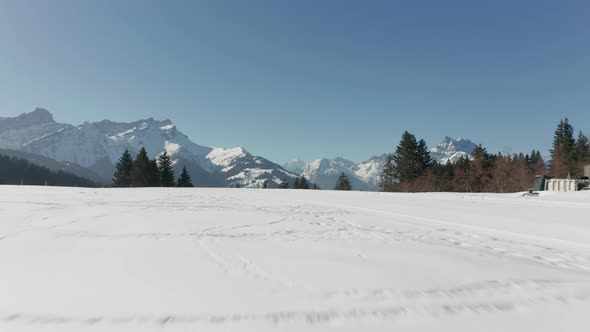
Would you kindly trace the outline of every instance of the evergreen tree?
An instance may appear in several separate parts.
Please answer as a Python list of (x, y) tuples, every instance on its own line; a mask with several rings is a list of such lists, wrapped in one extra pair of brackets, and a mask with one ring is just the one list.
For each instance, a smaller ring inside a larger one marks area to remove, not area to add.
[(300, 186), (299, 182), (299, 178), (297, 178), (299, 177), (295, 178), (293, 186), (294, 189), (301, 189)]
[(184, 165), (182, 171), (177, 181), (177, 186), (180, 187), (193, 187), (193, 184), (190, 176)]
[(148, 172), (147, 176), (148, 180), (148, 186), (151, 187), (157, 187), (161, 186), (160, 175), (158, 164), (156, 160), (157, 159), (151, 159), (148, 165)]
[(158, 158), (158, 168), (160, 176), (160, 182), (163, 187), (171, 187), (175, 186), (175, 176), (172, 167), (172, 163), (169, 156), (165, 150)]
[(528, 165), (532, 175), (544, 175), (546, 171), (545, 168), (545, 164), (543, 159), (539, 150), (532, 150)]
[(265, 189), (269, 188), (268, 187), (268, 180), (265, 180), (262, 184), (262, 188)]
[(530, 155), (527, 154), (526, 157), (527, 161), (529, 164), (533, 164), (537, 162), (540, 157), (541, 159), (540, 152), (537, 155), (537, 150), (533, 149)]
[(352, 190), (352, 186), (351, 186), (349, 178), (343, 173), (340, 173), (342, 174), (338, 177), (334, 190), (344, 190), (348, 191)]
[(575, 175), (577, 167), (575, 146), (574, 131), (573, 127), (566, 118), (561, 120), (556, 129), (554, 135), (553, 146), (550, 151), (551, 155), (551, 175), (557, 177), (565, 177), (569, 175)]
[(425, 143), (423, 140), (417, 141), (415, 136), (407, 131), (402, 134), (402, 138), (393, 156), (393, 177), (395, 181), (400, 182), (416, 180), (422, 173), (432, 165), (432, 160), (429, 154)]
[(116, 170), (114, 174), (113, 182), (113, 186), (118, 187), (129, 187), (132, 185), (131, 176), (131, 171), (133, 163), (133, 160), (128, 150), (125, 150), (119, 161), (116, 165)]
[(152, 185), (153, 181), (150, 175), (151, 171), (151, 161), (148, 157), (146, 150), (142, 147), (138, 154), (133, 162), (131, 170), (131, 180), (132, 186), (137, 187), (146, 187)]
[(313, 190), (319, 190), (320, 189), (318, 185), (314, 183), (312, 187)]
[(493, 167), (492, 157), (487, 153), (486, 149), (479, 145), (471, 152), (473, 159), (471, 162), (472, 165), (471, 170), (471, 175), (470, 179), (471, 183), (471, 187), (473, 191), (481, 192), (485, 192), (489, 191), (488, 186), (490, 180), (492, 176), (491, 172)]
[(395, 182), (394, 171), (394, 162), (392, 154), (388, 154), (384, 165), (380, 179), (380, 191), (391, 191), (392, 187)]
[(443, 165), (435, 161), (433, 161), (432, 171), (434, 191), (440, 192), (441, 191), (452, 191), (453, 187), (452, 184), (452, 180), (454, 176), (455, 165), (448, 160), (447, 159), (447, 163)]
[(417, 153), (418, 161), (419, 173), (420, 175), (426, 170), (430, 168), (433, 164), (433, 160), (427, 147), (426, 142), (422, 139), (421, 138), (418, 142), (417, 147)]
[(0, 154), (0, 183), (12, 185), (41, 185), (58, 186), (81, 187), (98, 187), (98, 184), (90, 180), (62, 170), (55, 171), (46, 167), (40, 166), (22, 158)]
[(576, 159), (579, 164), (578, 170), (583, 171), (583, 167), (590, 162), (590, 143), (588, 137), (586, 136), (580, 131), (577, 138), (576, 142), (575, 151)]
[(279, 185), (279, 188), (282, 189), (288, 189), (289, 187), (289, 182), (285, 179), (283, 179)]
[(241, 188), (241, 187), (240, 183), (236, 183), (235, 188)]
[(471, 185), (471, 164), (470, 160), (466, 157), (462, 156), (454, 165), (453, 175), (454, 173), (453, 182), (454, 191), (467, 192), (472, 192)]
[(310, 189), (310, 185), (308, 180), (304, 177), (306, 176), (302, 176), (300, 181), (299, 183), (300, 189)]

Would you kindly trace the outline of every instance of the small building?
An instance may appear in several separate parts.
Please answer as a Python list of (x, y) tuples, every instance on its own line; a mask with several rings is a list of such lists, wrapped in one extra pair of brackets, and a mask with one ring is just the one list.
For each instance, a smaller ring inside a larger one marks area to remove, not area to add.
[(588, 186), (588, 180), (580, 179), (550, 179), (545, 182), (545, 191), (578, 191), (583, 189)]
[(535, 191), (541, 191), (546, 190), (546, 182), (551, 179), (551, 178), (545, 175), (537, 175), (533, 184), (533, 186), (532, 190)]

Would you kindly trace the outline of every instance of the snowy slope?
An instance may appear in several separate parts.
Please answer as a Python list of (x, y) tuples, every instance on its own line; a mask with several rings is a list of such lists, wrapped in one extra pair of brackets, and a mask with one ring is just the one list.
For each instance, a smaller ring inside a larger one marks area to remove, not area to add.
[(383, 171), (383, 168), (387, 158), (387, 154), (383, 154), (383, 155), (371, 157), (371, 158), (365, 161), (361, 162), (356, 165), (355, 175), (361, 179), (368, 184), (370, 190), (378, 190), (381, 180), (381, 175)]
[(452, 163), (459, 161), (462, 158), (471, 158), (471, 154), (473, 150), (478, 146), (468, 139), (459, 138), (457, 140), (450, 137), (446, 136), (440, 144), (435, 147), (431, 149), (430, 154), (432, 158), (443, 164), (447, 163), (448, 160)]
[[(50, 113), (44, 110), (22, 115), (17, 118), (0, 118), (0, 129), (1, 147), (16, 149), (44, 156), (55, 160), (75, 163), (87, 168), (102, 176), (109, 183), (114, 170), (114, 165), (126, 149), (134, 155), (144, 146), (149, 156), (154, 157), (166, 150), (171, 156), (176, 172), (186, 165), (196, 185), (205, 186), (223, 186), (232, 185), (238, 182), (247, 186), (253, 186), (266, 180), (272, 183), (280, 182), (279, 178), (294, 178), (295, 174), (286, 171), (280, 166), (260, 157), (255, 157), (242, 148), (228, 149), (217, 149), (196, 144), (174, 126), (170, 120), (159, 121), (151, 118), (128, 123), (122, 123), (105, 120), (93, 123), (87, 122), (77, 126), (54, 123)], [(235, 180), (241, 175), (240, 180)]]
[(212, 163), (217, 166), (219, 171), (224, 174), (226, 180), (230, 187), (234, 187), (238, 184), (242, 187), (251, 187), (256, 188), (261, 187), (265, 180), (270, 188), (276, 188), (284, 179), (292, 184), (297, 175), (270, 161), (261, 157), (254, 156), (242, 148), (225, 149), (219, 148), (215, 148), (207, 155), (207, 159)]
[(533, 198), (510, 194), (401, 194), (288, 190), (155, 188), (137, 189), (95, 189), (0, 186), (1, 207), (0, 212), (0, 331), (8, 331), (314, 331), (561, 331), (576, 332), (587, 331), (590, 301), (590, 192), (555, 193)]

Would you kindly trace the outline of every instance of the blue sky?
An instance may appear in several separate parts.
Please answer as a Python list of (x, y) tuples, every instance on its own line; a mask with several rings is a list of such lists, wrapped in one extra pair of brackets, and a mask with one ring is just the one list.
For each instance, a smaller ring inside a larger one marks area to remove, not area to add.
[(590, 1), (452, 1), (353, 1), (339, 0), (257, 1), (211, 1), (2, 0), (0, 9), (0, 116), (14, 116), (41, 106), (53, 112), (57, 121), (77, 123), (106, 119), (126, 122), (146, 117), (169, 118), (198, 144), (227, 147), (240, 146), (280, 163), (297, 156), (309, 160), (321, 157), (341, 156), (358, 161), (377, 154), (393, 151), (405, 129), (426, 140), (429, 146), (436, 145), (445, 135), (470, 138), (494, 152), (509, 149), (513, 152), (549, 149), (555, 124), (563, 117), (569, 117), (576, 128), (590, 133)]

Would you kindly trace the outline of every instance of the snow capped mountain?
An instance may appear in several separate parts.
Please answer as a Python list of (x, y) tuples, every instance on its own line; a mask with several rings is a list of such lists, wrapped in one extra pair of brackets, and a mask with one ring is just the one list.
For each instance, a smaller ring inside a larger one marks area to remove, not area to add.
[[(56, 161), (80, 173), (84, 173), (81, 169), (86, 168), (102, 179), (105, 184), (110, 184), (115, 164), (126, 149), (135, 155), (143, 146), (151, 157), (155, 157), (165, 150), (171, 157), (175, 171), (179, 172), (182, 167), (187, 167), (195, 185), (216, 187), (225, 186), (258, 187), (267, 180), (270, 187), (276, 187), (283, 179), (292, 183), (296, 176), (304, 176), (324, 189), (332, 189), (340, 173), (345, 173), (350, 179), (354, 190), (378, 190), (381, 173), (387, 154), (376, 156), (359, 163), (341, 158), (328, 159), (324, 158), (307, 163), (299, 159), (290, 160), (282, 167), (264, 158), (255, 156), (241, 147), (229, 149), (208, 147), (194, 143), (169, 120), (158, 121), (152, 118), (126, 123), (105, 120), (91, 123), (87, 122), (77, 126), (55, 122), (50, 112), (40, 107), (31, 112), (22, 114), (16, 117), (0, 117), (0, 149), (18, 150), (33, 155), (43, 156)], [(477, 145), (468, 139), (445, 137), (443, 141), (430, 151), (431, 157), (442, 163), (458, 161), (462, 157), (472, 158), (470, 154)], [(45, 164), (51, 163), (44, 159)], [(52, 167), (59, 167), (59, 163)]]
[(134, 156), (143, 146), (152, 158), (166, 150), (171, 157), (176, 172), (185, 165), (197, 186), (223, 186), (239, 184), (245, 187), (257, 186), (266, 180), (270, 187), (276, 186), (282, 179), (291, 180), (297, 176), (285, 170), (280, 166), (263, 158), (254, 156), (242, 148), (226, 149), (209, 147), (196, 144), (174, 126), (170, 120), (159, 121), (151, 118), (128, 123), (114, 122), (107, 120), (92, 123), (88, 122), (77, 126), (56, 123), (48, 110), (38, 109), (33, 112), (23, 114), (15, 118), (0, 118), (0, 148), (19, 150), (44, 156), (59, 161), (72, 162), (92, 170), (109, 182), (114, 171), (114, 165), (126, 149)]
[(361, 190), (365, 191), (378, 189), (380, 175), (386, 155), (372, 157), (369, 160), (358, 163), (338, 157), (333, 159), (322, 158), (309, 163), (304, 166), (301, 174), (307, 178), (312, 182), (317, 184), (322, 189), (333, 189), (339, 174), (344, 173), (349, 177), (352, 186), (354, 190)]
[(30, 143), (34, 140), (70, 127), (70, 125), (55, 122), (52, 115), (47, 110), (40, 108), (36, 108), (33, 112), (25, 113), (13, 118), (7, 117), (0, 117), (0, 148), (17, 150), (22, 148), (26, 144)]
[(241, 147), (231, 149), (215, 148), (210, 151), (206, 157), (210, 162), (216, 166), (218, 171), (224, 175), (227, 184), (232, 187), (238, 184), (242, 187), (261, 187), (264, 181), (268, 181), (268, 187), (278, 187), (282, 180), (293, 182), (297, 175), (284, 169), (284, 168), (262, 157), (254, 156)]
[(381, 154), (383, 155), (373, 157), (367, 160), (357, 164), (358, 169), (355, 171), (355, 175), (362, 179), (368, 184), (371, 190), (378, 190), (381, 180), (381, 174), (385, 163), (387, 158), (387, 154)]
[(450, 137), (446, 136), (440, 144), (430, 150), (430, 154), (432, 158), (443, 164), (449, 161), (453, 163), (458, 161), (462, 158), (466, 157), (472, 159), (471, 154), (473, 150), (478, 146), (469, 139), (458, 138), (460, 139), (456, 140)]
[(297, 174), (301, 174), (307, 162), (304, 161), (298, 158), (294, 159), (287, 162), (283, 165), (283, 168)]

